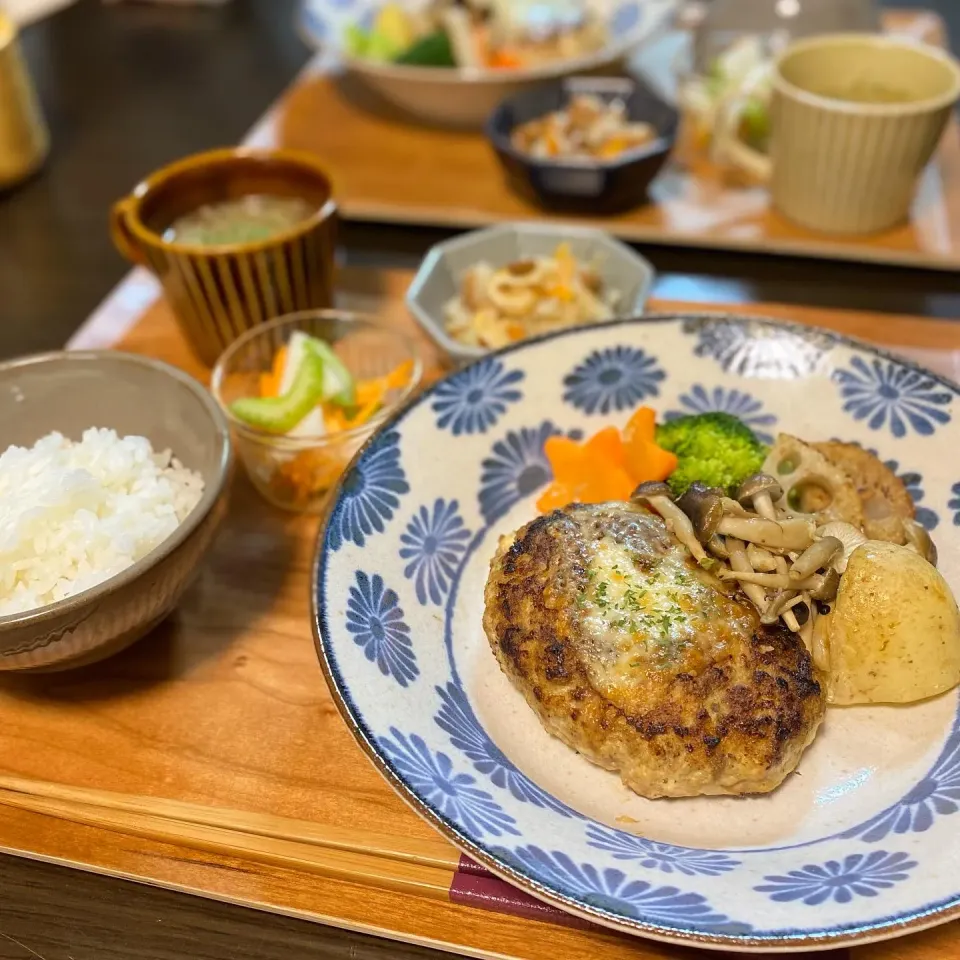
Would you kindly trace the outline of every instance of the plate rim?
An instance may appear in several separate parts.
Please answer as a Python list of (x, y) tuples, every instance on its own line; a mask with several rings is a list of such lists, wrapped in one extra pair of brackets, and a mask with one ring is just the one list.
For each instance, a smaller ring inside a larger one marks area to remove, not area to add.
[[(336, 660), (328, 655), (329, 628), (324, 610), (325, 584), (321, 576), (326, 564), (328, 532), (348, 475), (369, 450), (422, 403), (428, 401), (440, 384), (479, 364), (527, 350), (542, 343), (589, 332), (595, 325), (582, 325), (549, 332), (491, 351), (431, 382), (399, 408), (359, 448), (333, 487), (317, 532), (311, 569), (311, 625), (315, 650), (331, 696), (339, 714), (367, 758), (407, 806), (448, 840), (453, 846), (514, 887), (566, 913), (607, 929), (664, 942), (718, 951), (791, 953), (868, 944), (919, 932), (960, 918), (960, 890), (946, 901), (916, 910), (911, 916), (885, 918), (866, 927), (808, 934), (787, 932), (773, 937), (689, 931), (603, 912), (553, 890), (506, 864), (458, 830), (457, 826), (418, 797), (385, 760), (370, 731), (365, 728), (344, 684)], [(824, 327), (763, 315), (742, 314), (726, 311), (661, 311), (605, 322), (601, 328), (636, 327), (665, 323), (710, 322), (732, 322), (741, 326), (758, 325), (796, 333), (805, 339), (818, 335), (830, 338), (834, 344), (852, 347), (928, 376), (960, 397), (960, 383), (877, 344)]]

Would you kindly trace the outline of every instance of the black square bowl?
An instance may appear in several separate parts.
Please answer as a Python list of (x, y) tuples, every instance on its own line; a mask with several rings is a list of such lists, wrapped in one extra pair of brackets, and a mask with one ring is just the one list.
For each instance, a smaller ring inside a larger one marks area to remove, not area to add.
[[(665, 164), (673, 148), (679, 123), (679, 112), (640, 82), (625, 78), (609, 77), (573, 77), (549, 86), (528, 90), (501, 103), (486, 123), (486, 133), (503, 167), (509, 184), (518, 193), (544, 208), (565, 212), (596, 215), (622, 212), (647, 202), (649, 186)], [(629, 120), (650, 123), (660, 135), (656, 140), (645, 146), (608, 161), (540, 159), (531, 157), (514, 147), (510, 135), (518, 125), (562, 109), (573, 96), (578, 94), (593, 94), (609, 102), (618, 98), (626, 103)]]

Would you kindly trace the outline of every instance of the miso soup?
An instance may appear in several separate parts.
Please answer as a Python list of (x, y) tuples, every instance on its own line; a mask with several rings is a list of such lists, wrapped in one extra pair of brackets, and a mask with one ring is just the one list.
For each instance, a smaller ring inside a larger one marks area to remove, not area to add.
[(316, 209), (303, 198), (265, 194), (251, 194), (238, 198), (205, 205), (179, 218), (164, 231), (163, 239), (169, 242), (206, 246), (214, 246), (263, 241), (285, 232), (312, 215)]

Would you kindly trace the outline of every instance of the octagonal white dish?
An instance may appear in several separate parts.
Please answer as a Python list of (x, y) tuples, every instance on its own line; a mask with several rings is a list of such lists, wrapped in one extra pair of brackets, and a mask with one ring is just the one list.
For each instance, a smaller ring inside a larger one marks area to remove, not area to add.
[(335, 700), (360, 745), (403, 798), (461, 849), (507, 880), (548, 902), (603, 925), (664, 940), (728, 949), (798, 950), (871, 941), (921, 929), (960, 915), (960, 817), (960, 734), (956, 691), (916, 706), (831, 708), (819, 737), (782, 788), (769, 796), (647, 801), (548, 735), (501, 672), (481, 630), (482, 590), (498, 537), (534, 517), (536, 493), (550, 480), (542, 442), (553, 433), (588, 434), (609, 423), (621, 425), (640, 402), (652, 405), (664, 416), (722, 408), (736, 414), (763, 436), (782, 429), (809, 439), (850, 439), (874, 450), (902, 476), (940, 550), (940, 568), (956, 592), (960, 586), (960, 468), (952, 454), (960, 443), (960, 388), (910, 363), (831, 333), (769, 321), (713, 316), (667, 316), (568, 331), (492, 354), (430, 388), (371, 440), (345, 475), (317, 547), (314, 607), (318, 651)]

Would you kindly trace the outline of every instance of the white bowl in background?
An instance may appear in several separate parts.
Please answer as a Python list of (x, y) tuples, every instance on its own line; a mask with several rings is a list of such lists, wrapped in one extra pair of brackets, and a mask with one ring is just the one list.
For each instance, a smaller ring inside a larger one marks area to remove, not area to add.
[[(591, 55), (533, 68), (513, 69), (481, 69), (417, 67), (378, 62), (351, 56), (345, 51), (343, 43), (346, 29), (352, 23), (368, 23), (382, 4), (381, 0), (304, 0), (299, 17), (300, 31), (306, 42), (316, 49), (335, 54), (341, 59), (347, 73), (359, 77), (385, 100), (421, 120), (446, 126), (480, 127), (502, 100), (537, 83), (604, 68), (625, 57), (664, 27), (677, 6), (677, 0), (588, 0), (588, 5), (609, 23), (610, 42), (605, 48)], [(403, 0), (405, 7), (423, 7), (423, 0)]]

